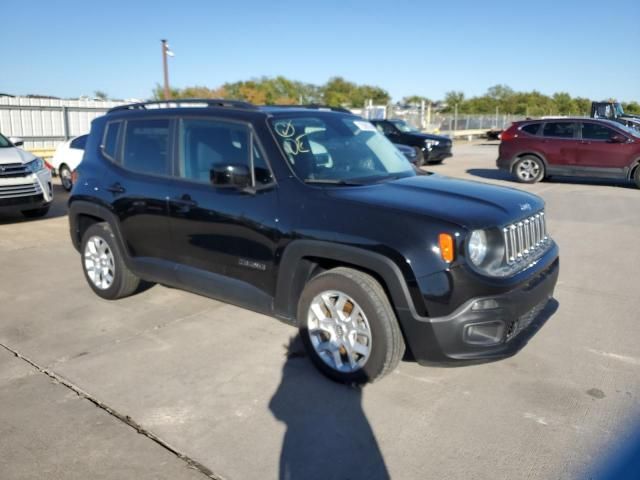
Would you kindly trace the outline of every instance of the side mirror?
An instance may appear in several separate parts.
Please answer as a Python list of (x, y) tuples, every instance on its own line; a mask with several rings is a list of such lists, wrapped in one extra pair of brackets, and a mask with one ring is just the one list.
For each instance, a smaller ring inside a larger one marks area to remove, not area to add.
[(624, 136), (619, 134), (615, 134), (610, 137), (610, 142), (613, 143), (625, 143), (627, 142), (627, 138)]
[(8, 139), (14, 146), (19, 147), (24, 145), (24, 142), (22, 138), (16, 137), (9, 137), (9, 139)]
[(250, 169), (246, 165), (238, 164), (230, 164), (226, 165), (214, 165), (210, 172), (210, 179), (212, 184), (217, 187), (243, 189), (251, 186), (252, 182)]

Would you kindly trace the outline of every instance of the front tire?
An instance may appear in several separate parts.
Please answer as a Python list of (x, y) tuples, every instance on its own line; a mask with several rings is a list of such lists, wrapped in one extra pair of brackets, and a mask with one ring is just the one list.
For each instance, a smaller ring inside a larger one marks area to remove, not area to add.
[(513, 168), (513, 172), (519, 182), (531, 184), (541, 181), (545, 176), (545, 167), (543, 162), (538, 157), (530, 155), (525, 155), (516, 162)]
[(73, 184), (72, 177), (72, 173), (69, 167), (65, 164), (61, 165), (58, 173), (60, 178), (61, 183), (63, 187), (66, 191), (71, 191)]
[(397, 366), (405, 351), (405, 344), (394, 312), (384, 290), (378, 281), (369, 275), (354, 269), (339, 267), (325, 272), (313, 278), (305, 287), (301, 295), (297, 314), (301, 337), (312, 362), (320, 371), (333, 380), (348, 384), (363, 384), (377, 381)]
[(416, 146), (413, 147), (416, 153), (416, 158), (415, 165), (418, 167), (424, 166), (425, 164), (424, 154), (421, 148)]
[(83, 271), (88, 284), (97, 295), (105, 299), (113, 300), (129, 296), (138, 290), (141, 280), (127, 268), (110, 227), (105, 221), (91, 225), (84, 233), (81, 244), (81, 258)]

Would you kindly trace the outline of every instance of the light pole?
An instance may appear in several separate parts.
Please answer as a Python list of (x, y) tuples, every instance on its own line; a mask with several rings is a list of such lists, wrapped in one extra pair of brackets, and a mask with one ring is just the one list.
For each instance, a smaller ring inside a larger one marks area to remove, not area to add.
[(164, 78), (164, 99), (169, 100), (171, 96), (170, 92), (168, 72), (168, 65), (167, 56), (174, 56), (174, 53), (170, 49), (166, 39), (161, 39), (162, 49), (163, 68)]

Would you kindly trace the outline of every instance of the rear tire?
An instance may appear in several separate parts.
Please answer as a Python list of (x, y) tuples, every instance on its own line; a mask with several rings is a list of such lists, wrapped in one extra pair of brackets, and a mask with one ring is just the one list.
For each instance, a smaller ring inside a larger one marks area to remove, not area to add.
[(335, 381), (348, 384), (361, 384), (375, 382), (390, 372), (397, 366), (405, 351), (405, 344), (394, 312), (384, 290), (378, 281), (368, 274), (349, 268), (340, 267), (323, 272), (312, 279), (305, 287), (299, 300), (297, 316), (302, 340), (313, 363), (323, 374)]
[(84, 233), (81, 244), (81, 261), (84, 274), (88, 284), (97, 295), (105, 299), (113, 300), (129, 296), (137, 291), (142, 280), (129, 270), (124, 262), (122, 253), (119, 249), (114, 235), (109, 225), (105, 222), (92, 224)]
[(532, 184), (541, 181), (545, 176), (545, 167), (543, 162), (538, 157), (531, 155), (525, 155), (518, 160), (514, 165), (513, 172), (517, 180), (522, 183)]
[(38, 218), (43, 217), (47, 215), (50, 209), (50, 205), (46, 205), (48, 206), (36, 209), (35, 209), (23, 211), (21, 212), (24, 217), (29, 218)]
[(633, 176), (633, 179), (637, 188), (640, 188), (640, 165), (635, 168)]

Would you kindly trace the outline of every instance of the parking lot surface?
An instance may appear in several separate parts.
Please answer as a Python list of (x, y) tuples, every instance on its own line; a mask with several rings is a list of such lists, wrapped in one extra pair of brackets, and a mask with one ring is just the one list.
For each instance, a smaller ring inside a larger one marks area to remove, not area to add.
[(41, 221), (0, 218), (0, 469), (3, 478), (205, 478), (248, 479), (303, 478), (538, 479), (582, 477), (601, 457), (616, 450), (640, 415), (640, 326), (637, 297), (639, 273), (640, 191), (623, 183), (555, 179), (534, 185), (515, 184), (505, 173), (496, 171), (497, 143), (456, 143), (453, 158), (430, 170), (443, 174), (529, 190), (546, 199), (549, 230), (561, 248), (561, 271), (553, 305), (544, 313), (552, 316), (524, 350), (507, 361), (457, 368), (422, 367), (407, 361), (381, 382), (358, 389), (335, 384), (318, 374), (303, 353), (294, 329), (267, 317), (178, 290), (157, 286), (127, 299), (108, 303), (93, 294), (83, 278), (79, 256), (71, 246), (65, 212), (66, 194), (57, 188), (55, 208)]

